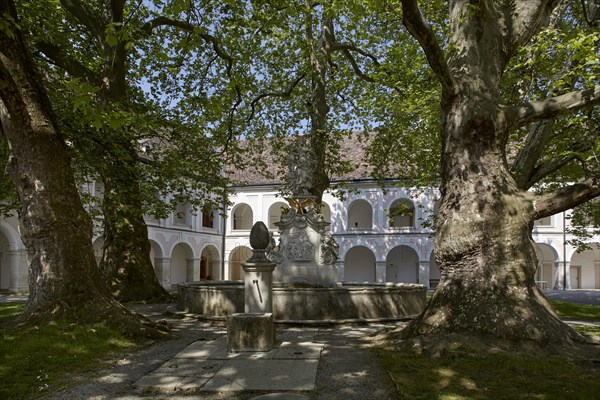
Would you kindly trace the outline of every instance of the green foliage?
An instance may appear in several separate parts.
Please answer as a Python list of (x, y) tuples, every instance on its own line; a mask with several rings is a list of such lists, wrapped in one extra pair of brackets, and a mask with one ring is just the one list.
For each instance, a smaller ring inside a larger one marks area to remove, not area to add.
[[(218, 73), (226, 70), (226, 62), (216, 56), (214, 47), (200, 36), (214, 23), (187, 2), (175, 1), (167, 5), (160, 2), (149, 3), (125, 2), (123, 20), (109, 19), (111, 13), (105, 13), (101, 3), (83, 1), (82, 5), (103, 30), (102, 35), (94, 31), (57, 2), (51, 8), (43, 2), (26, 2), (19, 3), (24, 24), (31, 33), (30, 41), (42, 56), (40, 62), (63, 131), (67, 136), (79, 180), (83, 183), (92, 179), (101, 181), (102, 176), (110, 176), (113, 181), (130, 181), (130, 193), (106, 192), (104, 198), (118, 202), (133, 196), (142, 207), (137, 213), (166, 217), (180, 202), (190, 202), (196, 209), (207, 203), (221, 203), (227, 182), (222, 175), (222, 165), (226, 163), (226, 153), (222, 151), (229, 139), (222, 128), (224, 118), (228, 115), (225, 100), (233, 90), (230, 81)], [(192, 32), (169, 26), (157, 27), (149, 33), (142, 29), (145, 23), (159, 16), (198, 25)], [(197, 98), (200, 91), (207, 93), (190, 114), (183, 113), (181, 105), (174, 103), (173, 93), (179, 93), (191, 98)], [(93, 216), (100, 214), (101, 201), (83, 193)], [(208, 83), (196, 72), (204, 68), (215, 73)], [(212, 16), (221, 15), (216, 9)], [(192, 58), (194, 63), (186, 64)]]
[(574, 208), (568, 217), (569, 221), (567, 232), (574, 235), (574, 238), (568, 243), (576, 247), (579, 252), (593, 248), (589, 245), (596, 241), (598, 236), (600, 233), (600, 203), (595, 198), (595, 200), (582, 204)]
[[(72, 321), (59, 321), (46, 326), (26, 328), (0, 328), (0, 352), (2, 359), (0, 366), (0, 397), (9, 400), (29, 399), (59, 389), (68, 382), (71, 374), (85, 374), (109, 365), (104, 359), (114, 353), (134, 348), (137, 344), (125, 338), (122, 333), (99, 324), (89, 325), (82, 325)], [(0, 315), (15, 314), (23, 304), (2, 303), (0, 307)]]

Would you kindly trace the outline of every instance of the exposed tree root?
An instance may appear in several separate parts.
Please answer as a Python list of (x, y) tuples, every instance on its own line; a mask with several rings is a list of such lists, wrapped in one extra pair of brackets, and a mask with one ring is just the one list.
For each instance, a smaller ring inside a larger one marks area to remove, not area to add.
[(592, 361), (600, 364), (600, 339), (581, 335), (577, 336), (578, 340), (572, 340), (568, 338), (560, 342), (540, 342), (532, 340), (510, 340), (488, 335), (477, 335), (467, 332), (460, 333), (452, 332), (438, 332), (432, 335), (415, 334), (414, 330), (410, 326), (380, 332), (374, 339), (379, 346), (412, 353), (419, 355), (426, 355), (433, 358), (444, 357), (463, 352), (482, 355), (503, 353), (520, 354), (542, 357), (560, 355), (573, 359)]
[(125, 335), (134, 338), (164, 339), (170, 337), (170, 327), (165, 321), (152, 321), (139, 314), (131, 312), (114, 300), (101, 297), (98, 301), (81, 302), (75, 306), (66, 302), (58, 302), (36, 306), (35, 302), (30, 301), (21, 315), (15, 320), (14, 325), (19, 326), (34, 326), (47, 324), (57, 320), (63, 319), (83, 324), (103, 323), (107, 326), (121, 330)]

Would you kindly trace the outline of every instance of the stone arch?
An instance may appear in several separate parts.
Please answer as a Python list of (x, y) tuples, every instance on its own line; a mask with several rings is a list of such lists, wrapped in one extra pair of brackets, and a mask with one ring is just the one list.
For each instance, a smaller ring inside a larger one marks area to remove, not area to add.
[(580, 252), (575, 252), (572, 257), (570, 265), (571, 275), (571, 288), (576, 289), (600, 289), (600, 244), (595, 243), (590, 245), (591, 248)]
[(414, 283), (418, 283), (419, 274), (418, 263), (419, 260), (417, 252), (411, 247), (406, 245), (400, 245), (393, 248), (388, 254), (386, 260), (386, 280), (389, 282)]
[(414, 227), (415, 217), (415, 208), (414, 204), (411, 200), (404, 198), (394, 200), (390, 206), (388, 219), (389, 221), (389, 226), (393, 228), (399, 228), (406, 227), (410, 228)]
[(253, 223), (253, 213), (252, 209), (248, 204), (244, 203), (239, 203), (233, 208), (232, 213), (232, 230), (251, 230)]
[(376, 259), (374, 253), (369, 248), (362, 246), (355, 246), (348, 250), (346, 253), (344, 261), (344, 281), (349, 282), (375, 282), (376, 278)]
[(268, 228), (271, 230), (275, 230), (279, 228), (274, 224), (280, 221), (282, 207), (289, 208), (289, 206), (286, 202), (279, 201), (274, 203), (269, 207), (268, 214)]
[(12, 292), (17, 292), (21, 290), (27, 290), (28, 265), (25, 259), (25, 248), (17, 231), (7, 223), (0, 222), (0, 290)]
[(200, 265), (200, 280), (214, 280), (220, 276), (220, 261), (219, 252), (217, 248), (213, 245), (207, 245), (202, 251)]
[(229, 265), (229, 276), (231, 280), (243, 280), (245, 275), (245, 274), (241, 265), (244, 262), (252, 255), (252, 251), (250, 247), (244, 246), (238, 246), (230, 253), (228, 265)]
[(553, 287), (555, 282), (556, 268), (556, 263), (558, 259), (558, 254), (552, 246), (544, 243), (536, 243), (536, 252), (538, 260), (538, 265), (535, 276), (535, 280), (540, 288), (544, 289), (548, 288), (549, 289)]
[(373, 210), (371, 205), (367, 200), (360, 199), (352, 202), (348, 208), (348, 219), (347, 223), (348, 229), (372, 229), (373, 225)]
[(193, 249), (186, 243), (178, 243), (173, 248), (171, 252), (170, 279), (171, 286), (175, 286), (180, 283), (194, 280), (193, 279)]

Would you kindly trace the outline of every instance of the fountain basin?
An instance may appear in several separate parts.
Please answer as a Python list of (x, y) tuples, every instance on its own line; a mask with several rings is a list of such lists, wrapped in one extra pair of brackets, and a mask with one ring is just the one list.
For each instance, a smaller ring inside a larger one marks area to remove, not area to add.
[[(424, 310), (426, 303), (426, 286), (417, 284), (373, 283), (345, 283), (332, 287), (301, 287), (285, 285), (275, 283), (273, 289), (273, 317), (276, 322), (343, 321), (398, 320), (419, 314)], [(197, 281), (178, 284), (179, 295), (177, 307), (179, 311), (211, 317), (225, 317), (232, 314), (244, 312), (244, 285), (242, 281)]]

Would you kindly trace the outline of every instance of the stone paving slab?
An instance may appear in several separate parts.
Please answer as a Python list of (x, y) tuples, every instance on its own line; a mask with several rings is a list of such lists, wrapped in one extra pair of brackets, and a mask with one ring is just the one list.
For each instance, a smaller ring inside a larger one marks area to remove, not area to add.
[(143, 390), (165, 392), (221, 392), (230, 391), (234, 392), (251, 390), (262, 391), (309, 391), (315, 389), (318, 363), (325, 344), (314, 342), (317, 330), (291, 330), (280, 336), (286, 341), (279, 340), (274, 348), (266, 352), (244, 352), (228, 353), (226, 335), (210, 340), (199, 340), (190, 344), (171, 359), (137, 381), (134, 385)]
[(307, 391), (315, 389), (315, 385), (318, 360), (233, 360), (229, 361), (202, 387), (201, 391), (230, 391), (261, 390), (265, 391), (274, 390)]

